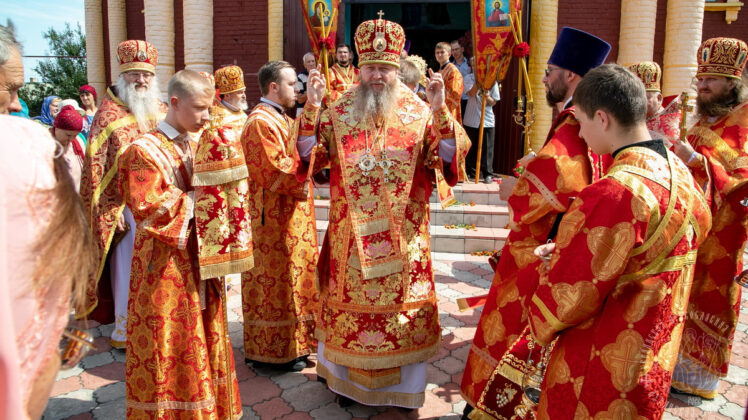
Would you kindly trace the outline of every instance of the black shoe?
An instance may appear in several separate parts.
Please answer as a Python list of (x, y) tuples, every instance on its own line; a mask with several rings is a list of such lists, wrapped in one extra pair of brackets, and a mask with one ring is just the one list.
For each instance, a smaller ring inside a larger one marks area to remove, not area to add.
[(281, 363), (279, 364), (263, 362), (255, 361), (245, 358), (246, 363), (251, 363), (254, 368), (262, 369), (264, 368), (278, 371), (297, 372), (302, 370), (307, 367), (306, 361), (301, 358), (298, 358), (286, 363)]
[(351, 406), (357, 403), (353, 400), (347, 397), (340, 395), (336, 395), (335, 402), (342, 408), (346, 408)]
[(317, 374), (317, 378), (316, 380), (321, 383), (326, 384), (327, 384), (327, 380), (324, 378), (318, 375)]
[(486, 184), (490, 184), (494, 183), (494, 178), (491, 176), (486, 176), (484, 180), (484, 181)]

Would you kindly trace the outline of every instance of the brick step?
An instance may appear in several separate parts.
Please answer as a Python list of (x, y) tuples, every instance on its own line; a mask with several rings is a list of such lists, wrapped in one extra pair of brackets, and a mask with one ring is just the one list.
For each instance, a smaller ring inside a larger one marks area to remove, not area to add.
[[(489, 184), (460, 183), (453, 188), (454, 195), (456, 200), (465, 203), (472, 203), (486, 205), (505, 205), (506, 203), (500, 200), (498, 195), (499, 185), (495, 183)], [(330, 198), (329, 185), (317, 185), (314, 190), (315, 197), (319, 196), (323, 199)], [(430, 198), (430, 202), (435, 203), (439, 203), (438, 195), (435, 188)]]
[[(462, 229), (448, 229), (443, 226), (434, 226), (432, 225), (430, 229), (431, 239), (431, 252), (437, 252), (459, 254), (467, 254), (477, 251), (481, 251), (498, 250), (502, 248), (509, 232), (509, 229), (485, 227), (478, 227), (474, 230)], [(321, 247), (328, 224), (328, 220), (317, 220), (317, 234), (319, 244)]]
[[(490, 205), (486, 204), (466, 205), (453, 205), (446, 208), (442, 208), (440, 203), (430, 203), (430, 210), (431, 226), (437, 226), (454, 225), (463, 224), (470, 225), (474, 224), (478, 227), (495, 228), (503, 228), (507, 225), (509, 218), (508, 208), (505, 203)], [(329, 220), (329, 214), (330, 200), (315, 200), (315, 216), (316, 220)]]

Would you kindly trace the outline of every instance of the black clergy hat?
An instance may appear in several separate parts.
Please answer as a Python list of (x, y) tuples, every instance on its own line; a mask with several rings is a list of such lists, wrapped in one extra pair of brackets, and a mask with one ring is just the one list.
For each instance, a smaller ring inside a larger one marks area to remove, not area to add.
[(611, 49), (611, 45), (599, 38), (586, 32), (570, 27), (563, 27), (549, 59), (548, 63), (573, 72), (583, 77), (590, 70), (604, 63), (607, 56)]

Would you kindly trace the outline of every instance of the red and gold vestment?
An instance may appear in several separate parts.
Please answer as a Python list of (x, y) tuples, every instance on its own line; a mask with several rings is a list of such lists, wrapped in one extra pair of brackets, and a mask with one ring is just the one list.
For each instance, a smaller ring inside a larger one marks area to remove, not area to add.
[(661, 419), (668, 399), (672, 374), (677, 358), (692, 281), (697, 247), (703, 240), (711, 222), (708, 206), (685, 165), (673, 153), (667, 152), (667, 160), (653, 148), (634, 145), (619, 151), (605, 177), (581, 191), (561, 221), (554, 251), (548, 270), (542, 270), (539, 286), (527, 303), (532, 334), (540, 345), (549, 345), (557, 336), (543, 382), (536, 418), (559, 420), (578, 418)]
[(296, 176), (299, 161), (296, 145), (297, 123), (270, 104), (261, 101), (251, 112), (241, 138), (249, 174), (250, 211), (255, 267), (242, 275), (242, 291), (244, 322), (244, 345), (246, 359), (270, 363), (284, 363), (313, 352), (316, 348), (314, 335), (315, 315), (320, 297), (315, 287), (318, 248), (311, 181)]
[(346, 67), (342, 67), (337, 62), (333, 66), (329, 67), (330, 85), (330, 103), (331, 103), (338, 99), (344, 92), (358, 84), (359, 78), (359, 69), (350, 64)]
[(226, 317), (225, 286), (221, 278), (207, 280), (204, 301), (205, 309), (201, 309), (201, 298), (198, 288), (199, 280), (191, 187), (192, 154), (188, 139), (171, 141), (163, 132), (157, 130), (138, 138), (119, 159), (119, 190), (137, 223), (128, 311), (126, 370), (127, 418), (157, 418), (226, 419), (241, 417), (241, 405)]
[[(441, 339), (430, 249), (429, 200), (438, 170), (442, 171), (448, 185), (455, 185), (459, 171), (464, 171), (464, 159), (470, 144), (465, 132), (444, 107), (434, 112), (403, 84), (399, 84), (397, 102), (389, 114), (377, 123), (358, 118), (351, 105), (355, 90), (351, 90), (322, 114), (317, 133), (318, 144), (312, 157), (312, 172), (330, 164), (330, 209), (329, 224), (318, 267), (319, 277), (321, 318), (317, 326), (317, 337), (324, 345), (324, 359), (348, 368), (349, 377), (340, 379), (330, 373), (321, 363), (317, 365), (318, 373), (327, 380), (331, 389), (353, 396), (364, 404), (416, 407), (423, 405), (424, 393), (378, 392), (361, 391), (353, 382), (375, 389), (400, 383), (401, 366), (423, 362), (436, 353), (441, 344)], [(456, 154), (450, 165), (444, 165), (439, 155), (440, 139), (456, 138)], [(300, 135), (315, 135), (313, 126), (301, 126)]]
[(655, 115), (647, 119), (647, 127), (655, 138), (660, 138), (664, 140), (666, 147), (670, 148), (674, 142), (679, 141), (680, 131), (680, 122), (681, 118), (680, 101), (674, 100), (669, 103), (667, 107), (663, 108)]
[(463, 91), (463, 80), (462, 75), (459, 70), (452, 62), (446, 64), (444, 68), (438, 71), (442, 74), (444, 84), (446, 105), (457, 122), (461, 124), (462, 122), (461, 107), (461, 99)]
[(583, 189), (600, 178), (605, 168), (601, 159), (591, 152), (579, 134), (580, 127), (572, 108), (568, 108), (557, 116), (543, 147), (528, 165), (516, 184), (508, 201), (510, 220), (510, 232), (498, 263), (495, 276), (480, 319), (466, 365), (461, 386), (461, 392), (467, 403), (474, 407), (473, 418), (511, 418), (522, 395), (521, 385), (528, 353), (529, 331), (527, 317), (527, 299), (537, 289), (541, 260), (532, 253), (534, 249), (545, 242), (558, 215), (567, 211), (571, 201)]
[[(135, 139), (145, 133), (139, 128), (137, 120), (109, 88), (106, 96), (103, 100), (92, 122), (87, 149), (87, 158), (83, 164), (80, 192), (90, 224), (98, 261), (98, 269), (90, 279), (86, 305), (88, 310), (78, 316), (85, 316), (95, 308), (98, 302), (96, 293), (98, 280), (101, 276), (117, 223), (124, 209), (124, 202), (118, 190), (116, 177), (117, 171), (117, 162), (120, 155)], [(156, 122), (163, 118), (163, 114), (152, 116), (154, 128)], [(166, 113), (166, 106), (162, 105), (161, 112)]]
[(691, 169), (699, 185), (707, 185), (706, 192), (711, 201), (713, 220), (712, 229), (698, 253), (693, 286), (689, 303), (689, 312), (680, 352), (680, 358), (673, 381), (673, 388), (708, 398), (716, 397), (718, 379), (727, 375), (732, 345), (740, 311), (741, 286), (733, 280), (743, 271), (743, 253), (748, 237), (748, 207), (742, 203), (748, 196), (748, 102), (739, 105), (727, 115), (714, 121), (702, 117), (688, 132), (687, 139), (696, 151), (705, 157), (707, 161), (697, 160)]

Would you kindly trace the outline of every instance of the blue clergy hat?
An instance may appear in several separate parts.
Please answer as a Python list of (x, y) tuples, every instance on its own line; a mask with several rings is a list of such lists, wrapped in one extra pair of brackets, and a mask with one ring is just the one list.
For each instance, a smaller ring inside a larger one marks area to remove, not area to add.
[(607, 56), (611, 49), (611, 45), (599, 38), (586, 32), (570, 27), (563, 27), (548, 62), (549, 63), (573, 72), (583, 77), (590, 70), (604, 63)]

